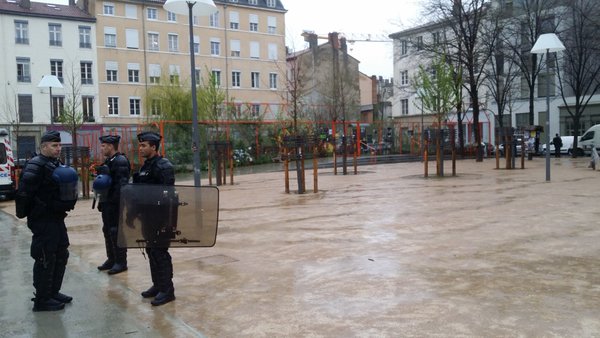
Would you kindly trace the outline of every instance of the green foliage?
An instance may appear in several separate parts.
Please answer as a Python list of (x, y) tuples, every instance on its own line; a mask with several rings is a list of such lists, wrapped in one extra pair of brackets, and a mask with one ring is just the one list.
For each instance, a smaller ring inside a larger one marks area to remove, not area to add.
[[(161, 81), (159, 84), (150, 86), (145, 100), (146, 102), (146, 107), (152, 107), (158, 104), (160, 113), (158, 117), (164, 120), (189, 121), (192, 119), (192, 112), (191, 91), (189, 86), (186, 86), (177, 82), (169, 82)], [(169, 78), (164, 73), (160, 79)]]
[(459, 100), (459, 92), (457, 89), (461, 81), (456, 81), (455, 77), (456, 73), (453, 66), (447, 59), (445, 55), (442, 55), (438, 58), (434, 59), (429, 70), (421, 65), (417, 75), (413, 80), (414, 86), (420, 99), (423, 108), (436, 116), (437, 120), (440, 125), (444, 121), (451, 110), (455, 107)]

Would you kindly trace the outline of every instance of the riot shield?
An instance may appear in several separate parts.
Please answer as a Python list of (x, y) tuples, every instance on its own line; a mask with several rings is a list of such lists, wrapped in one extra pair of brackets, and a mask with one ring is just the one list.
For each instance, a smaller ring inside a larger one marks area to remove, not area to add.
[(127, 184), (121, 188), (119, 224), (118, 231), (118, 246), (130, 248), (159, 247), (209, 247), (214, 245), (216, 241), (218, 218), (219, 190), (215, 187), (171, 186), (144, 184)]

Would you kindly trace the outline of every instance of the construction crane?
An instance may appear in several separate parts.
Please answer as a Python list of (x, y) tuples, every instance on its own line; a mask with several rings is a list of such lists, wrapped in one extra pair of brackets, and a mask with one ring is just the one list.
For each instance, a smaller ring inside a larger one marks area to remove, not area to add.
[[(367, 42), (390, 43), (394, 41), (384, 34), (375, 34), (375, 35), (368, 33), (369, 34), (359, 33), (347, 33), (333, 32), (338, 34), (340, 38), (345, 38), (348, 43), (351, 44), (358, 42)], [(302, 36), (303, 36), (305, 41), (309, 41), (309, 36), (313, 35), (317, 37), (317, 39), (328, 40), (330, 36), (315, 34), (314, 31), (307, 30), (303, 30)]]

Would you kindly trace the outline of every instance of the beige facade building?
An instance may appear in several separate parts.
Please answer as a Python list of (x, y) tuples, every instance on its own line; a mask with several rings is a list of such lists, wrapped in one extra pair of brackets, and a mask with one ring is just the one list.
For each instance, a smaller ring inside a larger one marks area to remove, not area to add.
[[(147, 103), (146, 96), (149, 87), (161, 82), (176, 81), (183, 85), (191, 83), (189, 17), (163, 10), (163, 1), (136, 1), (132, 0), (98, 1), (83, 0), (78, 3), (79, 7), (87, 8), (97, 19), (96, 41), (98, 57), (99, 91), (99, 122), (106, 124), (135, 124), (150, 120), (159, 113), (157, 106)], [(218, 12), (208, 17), (193, 17), (193, 44), (196, 68), (194, 73), (200, 86), (212, 73), (229, 98), (225, 101), (236, 105), (235, 116), (221, 116), (223, 118), (275, 120), (285, 108), (285, 10), (280, 1), (233, 0), (216, 1)]]

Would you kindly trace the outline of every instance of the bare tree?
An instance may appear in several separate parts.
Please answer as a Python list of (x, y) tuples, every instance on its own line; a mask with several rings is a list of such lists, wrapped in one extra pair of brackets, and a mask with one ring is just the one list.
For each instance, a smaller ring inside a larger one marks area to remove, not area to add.
[[(578, 149), (577, 145), (580, 128), (580, 120), (591, 99), (600, 90), (600, 55), (598, 31), (600, 27), (600, 22), (598, 18), (600, 14), (600, 3), (596, 0), (572, 0), (566, 13), (564, 30), (560, 31), (560, 37), (566, 48), (562, 53), (563, 57), (561, 64), (563, 75), (558, 72), (561, 95), (565, 107), (573, 121), (573, 150)], [(567, 102), (566, 96), (574, 96), (574, 102)], [(577, 151), (573, 151), (573, 157), (578, 156)]]
[(529, 125), (534, 125), (534, 111), (535, 89), (536, 81), (540, 73), (542, 57), (535, 54), (530, 53), (532, 47), (539, 36), (544, 33), (556, 32), (560, 17), (556, 15), (556, 9), (562, 0), (521, 0), (518, 5), (515, 3), (512, 8), (507, 9), (505, 13), (506, 17), (504, 28), (502, 36), (504, 46), (510, 51), (507, 55), (511, 56), (520, 69), (522, 82), (521, 89), (526, 92), (529, 99)]
[[(484, 69), (488, 60), (492, 54), (495, 41), (484, 41), (485, 38), (497, 39), (494, 34), (486, 34), (485, 30), (490, 29), (486, 24), (486, 18), (489, 7), (488, 1), (482, 0), (430, 0), (425, 6), (425, 12), (434, 17), (441, 25), (444, 36), (442, 42), (440, 37), (434, 40), (434, 47), (438, 44), (437, 50), (446, 54), (458, 65), (457, 69), (461, 72), (465, 90), (469, 95), (473, 118), (473, 128), (475, 140), (478, 149), (476, 158), (477, 162), (483, 160), (483, 150), (481, 146), (481, 132), (479, 124), (480, 102), (480, 95), (479, 91), (485, 78)], [(434, 35), (439, 35), (441, 31), (435, 31)]]
[(65, 73), (65, 97), (64, 106), (60, 112), (58, 120), (70, 133), (72, 137), (72, 146), (73, 166), (77, 167), (79, 158), (77, 135), (78, 131), (85, 121), (82, 108), (81, 93), (82, 85), (78, 70), (76, 69), (73, 63), (70, 70)]

